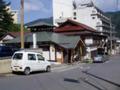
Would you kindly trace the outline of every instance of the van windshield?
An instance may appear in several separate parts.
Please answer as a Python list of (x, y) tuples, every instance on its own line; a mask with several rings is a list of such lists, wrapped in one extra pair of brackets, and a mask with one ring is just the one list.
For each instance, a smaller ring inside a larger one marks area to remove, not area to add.
[(15, 55), (14, 53), (13, 60), (22, 60), (23, 54), (21, 53), (16, 53)]

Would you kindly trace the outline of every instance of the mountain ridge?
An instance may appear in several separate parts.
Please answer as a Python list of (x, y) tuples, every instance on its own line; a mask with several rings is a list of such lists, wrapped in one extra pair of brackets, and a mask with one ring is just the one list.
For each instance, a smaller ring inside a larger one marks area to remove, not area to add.
[(116, 25), (115, 26), (115, 31), (117, 32), (116, 35), (118, 37), (120, 37), (120, 11), (115, 11), (117, 12), (106, 12), (105, 14), (109, 17), (111, 17), (112, 24)]

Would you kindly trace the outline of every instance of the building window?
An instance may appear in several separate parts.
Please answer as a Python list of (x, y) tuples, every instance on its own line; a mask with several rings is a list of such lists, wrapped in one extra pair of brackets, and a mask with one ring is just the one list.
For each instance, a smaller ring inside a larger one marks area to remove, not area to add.
[(44, 59), (41, 55), (37, 54), (37, 57), (39, 61), (44, 61)]
[(92, 17), (92, 19), (95, 19), (95, 17)]
[(99, 22), (96, 23), (98, 27), (99, 26), (102, 24)]
[(30, 60), (35, 61), (36, 59), (36, 58), (35, 54), (28, 54), (28, 60)]
[(78, 18), (74, 17), (74, 21), (75, 20)]
[(101, 27), (97, 27), (97, 30), (100, 31)]
[(73, 14), (75, 17), (77, 15), (75, 11)]
[(21, 53), (16, 53), (13, 57), (13, 59), (17, 60), (21, 60), (23, 56), (23, 54)]
[(94, 10), (93, 9), (92, 14), (95, 14), (97, 12)]

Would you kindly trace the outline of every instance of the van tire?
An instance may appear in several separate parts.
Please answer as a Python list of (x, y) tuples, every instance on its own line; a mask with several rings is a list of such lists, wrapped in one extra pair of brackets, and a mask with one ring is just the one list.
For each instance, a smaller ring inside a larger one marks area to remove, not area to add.
[(26, 75), (29, 75), (30, 73), (30, 68), (28, 67), (26, 67), (24, 71), (25, 76)]
[(14, 74), (16, 74), (16, 72), (14, 71), (11, 72)]
[(52, 67), (48, 66), (47, 65), (46, 72), (51, 72), (51, 68)]

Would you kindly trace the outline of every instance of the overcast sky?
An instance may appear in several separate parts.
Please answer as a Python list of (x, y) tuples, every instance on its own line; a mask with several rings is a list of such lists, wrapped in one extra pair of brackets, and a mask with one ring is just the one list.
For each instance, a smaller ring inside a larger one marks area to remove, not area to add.
[[(51, 0), (24, 0), (25, 2), (25, 22), (29, 22), (36, 19), (40, 18), (51, 17), (52, 15), (52, 4)], [(117, 1), (119, 1), (118, 8), (117, 7), (117, 3), (116, 5), (117, 0), (92, 0), (95, 4), (95, 5), (101, 9), (102, 10), (106, 12), (107, 11), (113, 11), (120, 10), (120, 5), (119, 7), (120, 3), (120, 0)], [(20, 0), (4, 0), (8, 2), (10, 1), (11, 3), (12, 9), (16, 9), (19, 10), (20, 6)], [(87, 2), (91, 0), (89, 0), (76, 0), (76, 2)]]

